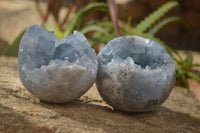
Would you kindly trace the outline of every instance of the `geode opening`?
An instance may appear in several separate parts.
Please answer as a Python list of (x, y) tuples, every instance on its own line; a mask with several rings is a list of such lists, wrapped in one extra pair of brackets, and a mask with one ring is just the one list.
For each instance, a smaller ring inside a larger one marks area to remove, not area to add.
[(96, 55), (94, 51), (90, 46), (87, 40), (81, 32), (75, 31), (64, 39), (57, 40), (53, 32), (47, 32), (42, 28), (37, 25), (33, 25), (27, 29), (21, 41), (19, 49), (18, 57), (19, 75), (22, 82), (26, 89), (41, 100), (44, 101), (57, 103), (68, 102), (77, 98), (84, 94), (92, 85), (96, 79), (97, 67), (97, 60)]
[(112, 106), (116, 109), (131, 112), (138, 112), (154, 110), (167, 99), (173, 87), (175, 80), (175, 67), (173, 61), (170, 56), (163, 47), (156, 43), (150, 40), (135, 36), (125, 36), (123, 37), (119, 37), (112, 40), (102, 49), (98, 56), (98, 71), (96, 83), (99, 92), (102, 97), (108, 104)]

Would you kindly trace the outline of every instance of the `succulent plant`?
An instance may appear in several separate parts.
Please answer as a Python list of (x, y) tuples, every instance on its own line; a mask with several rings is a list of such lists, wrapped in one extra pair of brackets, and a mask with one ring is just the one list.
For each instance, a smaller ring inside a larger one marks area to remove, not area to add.
[(98, 90), (102, 98), (110, 105), (114, 108), (118, 110), (129, 112), (139, 112), (150, 111), (154, 110), (162, 104), (166, 100), (170, 93), (172, 89), (175, 82), (175, 66), (173, 61), (171, 57), (162, 46), (155, 42), (151, 40), (142, 38), (137, 36), (122, 36), (124, 37), (119, 37), (112, 40), (102, 49), (98, 55), (98, 69), (97, 78), (96, 82)]
[(27, 90), (42, 101), (57, 103), (69, 102), (81, 96), (91, 87), (94, 82), (96, 78), (98, 64), (96, 55), (94, 51), (90, 46), (87, 40), (81, 32), (75, 31), (71, 35), (59, 40), (54, 36), (54, 32), (47, 32), (41, 27), (37, 25), (33, 25), (27, 29), (21, 40), (19, 48), (18, 59), (18, 66), (20, 79)]

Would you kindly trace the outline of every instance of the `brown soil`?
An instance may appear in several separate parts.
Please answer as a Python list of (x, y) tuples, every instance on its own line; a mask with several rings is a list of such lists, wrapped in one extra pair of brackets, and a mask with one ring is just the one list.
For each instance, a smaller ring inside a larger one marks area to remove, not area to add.
[(200, 133), (200, 104), (191, 93), (188, 93), (186, 89), (178, 87), (174, 88), (169, 98), (157, 111), (144, 113), (127, 113), (114, 110), (103, 101), (100, 97), (95, 86), (95, 85), (84, 95), (77, 100), (70, 103), (62, 104), (50, 104), (41, 102), (27, 91), (22, 85), (18, 76), (17, 69), (17, 58), (0, 57), (0, 131), (4, 133), (11, 133), (15, 132), (20, 133), (33, 133), (37, 132), (46, 133), (84, 132), (99, 132), (97, 133), (106, 132), (124, 132), (163, 133), (175, 133), (179, 132), (184, 133)]

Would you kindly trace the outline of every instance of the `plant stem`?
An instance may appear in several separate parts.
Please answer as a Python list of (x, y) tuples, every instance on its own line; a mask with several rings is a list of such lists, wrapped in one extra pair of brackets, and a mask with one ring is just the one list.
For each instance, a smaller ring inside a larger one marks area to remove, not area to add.
[(65, 17), (62, 23), (61, 24), (61, 29), (64, 30), (66, 28), (64, 26), (68, 19), (70, 14), (71, 14), (71, 12), (76, 10), (76, 5), (75, 7), (74, 3), (71, 3), (71, 4), (67, 10)]
[(50, 0), (48, 3), (48, 7), (44, 17), (43, 18), (42, 24), (43, 26), (45, 22), (46, 22), (49, 15), (52, 10), (55, 3), (55, 0)]
[(108, 0), (110, 14), (112, 22), (114, 23), (114, 27), (116, 32), (118, 36), (122, 36), (122, 33), (119, 26), (118, 17), (118, 12), (115, 2), (112, 0)]
[(54, 4), (54, 9), (52, 11), (54, 17), (58, 25), (59, 23), (59, 13), (61, 8), (62, 0), (57, 0)]

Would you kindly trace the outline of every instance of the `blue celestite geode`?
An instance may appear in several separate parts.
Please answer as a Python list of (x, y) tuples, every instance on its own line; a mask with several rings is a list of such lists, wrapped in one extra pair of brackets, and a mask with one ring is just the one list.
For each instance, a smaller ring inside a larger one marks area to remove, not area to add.
[(97, 78), (96, 82), (98, 90), (103, 99), (110, 105), (116, 109), (129, 112), (137, 112), (150, 111), (155, 109), (165, 101), (169, 95), (173, 87), (175, 80), (175, 66), (173, 61), (169, 54), (165, 50), (162, 46), (155, 42), (150, 40), (135, 36), (126, 36), (122, 37), (119, 37), (112, 40), (102, 49), (98, 56), (98, 71)]
[(69, 102), (81, 96), (91, 87), (94, 82), (96, 78), (98, 64), (96, 55), (94, 51), (90, 46), (87, 40), (81, 32), (74, 31), (72, 35), (68, 36), (64, 39), (56, 40), (58, 39), (54, 36), (54, 32), (47, 32), (41, 27), (37, 25), (33, 25), (27, 29), (21, 41), (19, 49), (18, 58), (18, 67), (20, 79), (27, 90), (42, 101), (57, 103)]

